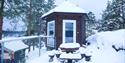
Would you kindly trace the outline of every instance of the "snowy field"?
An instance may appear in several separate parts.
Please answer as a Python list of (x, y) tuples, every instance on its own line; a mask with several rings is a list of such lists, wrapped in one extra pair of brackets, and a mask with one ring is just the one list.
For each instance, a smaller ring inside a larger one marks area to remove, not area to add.
[[(112, 32), (110, 31), (97, 33), (91, 36), (86, 39), (86, 40), (91, 44), (85, 47), (87, 48), (80, 48), (80, 50), (79, 51), (86, 54), (87, 55), (91, 55), (91, 60), (89, 61), (85, 61), (85, 58), (84, 58), (81, 60), (75, 63), (125, 63), (125, 50), (122, 49), (125, 49), (125, 29), (121, 29), (123, 30), (112, 31)], [(60, 63), (60, 62), (56, 57), (55, 55), (54, 60), (53, 62), (49, 62), (48, 51), (47, 52), (45, 47), (44, 46), (41, 50), (41, 55), (40, 57), (38, 52), (40, 51), (36, 48), (35, 50), (28, 53), (26, 52), (27, 57), (26, 59), (26, 63)], [(115, 46), (115, 48), (112, 47)], [(117, 50), (118, 49), (120, 50)]]

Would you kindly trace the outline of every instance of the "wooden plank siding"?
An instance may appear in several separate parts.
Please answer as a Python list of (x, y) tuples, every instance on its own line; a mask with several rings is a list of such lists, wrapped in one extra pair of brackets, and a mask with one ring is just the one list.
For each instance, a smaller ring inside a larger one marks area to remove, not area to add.
[(55, 30), (56, 28), (55, 32), (56, 42), (56, 49), (59, 47), (62, 42), (63, 39), (62, 38), (63, 33), (62, 35), (63, 28), (62, 30), (63, 26), (61, 25), (63, 25), (62, 18), (61, 20), (60, 16), (57, 15), (56, 18), (57, 16), (56, 20), (55, 24), (56, 22), (55, 27), (56, 25)]

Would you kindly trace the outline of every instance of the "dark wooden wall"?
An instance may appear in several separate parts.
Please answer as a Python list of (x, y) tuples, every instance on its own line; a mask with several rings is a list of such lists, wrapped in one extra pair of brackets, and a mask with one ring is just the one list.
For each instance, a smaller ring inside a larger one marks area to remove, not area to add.
[(59, 12), (55, 12), (43, 18), (47, 20), (47, 22), (50, 21), (55, 20), (55, 31), (56, 45), (56, 50), (58, 48), (63, 41), (62, 37), (63, 29), (63, 25), (62, 27), (63, 23), (63, 20), (76, 20), (76, 30), (77, 28), (76, 33), (76, 42), (80, 44), (80, 45), (85, 44), (85, 18), (86, 14), (84, 13), (67, 13)]

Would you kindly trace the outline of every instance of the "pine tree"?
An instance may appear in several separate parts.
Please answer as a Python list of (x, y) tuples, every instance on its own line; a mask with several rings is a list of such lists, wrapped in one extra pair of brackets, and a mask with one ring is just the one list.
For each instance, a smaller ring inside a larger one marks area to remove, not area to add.
[(86, 38), (87, 37), (95, 33), (94, 30), (96, 30), (96, 20), (95, 16), (93, 12), (90, 12), (86, 15), (88, 15), (89, 20), (86, 21), (86, 36), (87, 34)]
[(48, 11), (53, 8), (54, 8), (54, 0), (47, 0), (49, 1), (45, 0), (7, 0), (6, 4), (7, 2), (7, 4), (5, 12), (5, 15), (7, 18), (8, 19), (21, 18), (22, 20), (23, 21), (24, 21), (27, 27), (27, 31), (26, 35), (31, 35), (38, 34), (39, 28), (41, 23), (42, 24), (44, 25), (45, 24), (44, 21), (41, 21), (41, 17), (43, 14), (44, 13)]
[[(5, 3), (4, 14), (4, 18), (10, 19), (19, 18), (23, 20), (21, 21), (24, 21), (26, 25), (27, 29), (27, 31), (26, 35), (30, 36), (31, 35), (39, 34), (41, 31), (42, 30), (44, 34), (45, 32), (45, 21), (43, 21), (41, 20), (41, 16), (46, 12), (53, 8), (54, 6), (54, 0), (47, 0), (49, 1), (45, 0), (5, 0), (4, 5)], [(27, 44), (31, 46), (33, 44), (31, 43), (29, 44)], [(37, 42), (36, 44), (38, 44)], [(1, 31), (2, 33), (2, 30)], [(2, 37), (2, 34), (1, 35)]]
[(7, 0), (6, 4), (7, 2), (7, 4), (5, 12), (5, 17), (6, 15), (7, 19), (11, 19), (18, 18), (18, 17), (22, 19), (22, 21), (24, 21), (27, 27), (27, 34), (25, 35), (29, 35), (38, 34), (38, 31), (40, 30), (38, 30), (40, 26), (40, 24), (43, 24), (44, 26), (45, 22), (43, 21), (41, 21), (41, 17), (43, 14), (44, 13), (48, 11), (54, 7), (54, 0), (47, 0), (49, 1), (45, 0)]
[[(27, 21), (27, 35), (41, 34), (40, 33), (42, 32), (43, 35), (45, 32), (45, 21), (43, 21), (42, 22), (41, 17), (43, 14), (44, 13), (48, 11), (54, 7), (54, 0), (44, 1), (46, 0), (37, 0), (33, 1), (35, 0), (30, 0), (29, 6), (28, 10), (29, 8), (29, 12), (25, 13), (28, 15), (26, 15)], [(38, 44), (37, 42), (39, 41), (35, 41), (34, 43), (34, 38), (33, 40), (29, 41), (33, 43), (32, 45), (34, 46)], [(31, 46), (31, 43), (28, 42), (30, 46)]]
[(125, 3), (125, 0), (113, 0), (112, 2), (110, 1), (109, 0), (105, 11), (103, 11), (102, 18), (102, 22), (103, 20), (102, 25), (100, 28), (100, 32), (101, 30), (106, 31), (110, 30), (110, 31), (114, 30), (121, 29), (125, 28), (124, 24), (125, 25), (124, 15), (124, 11), (125, 5), (124, 7)]

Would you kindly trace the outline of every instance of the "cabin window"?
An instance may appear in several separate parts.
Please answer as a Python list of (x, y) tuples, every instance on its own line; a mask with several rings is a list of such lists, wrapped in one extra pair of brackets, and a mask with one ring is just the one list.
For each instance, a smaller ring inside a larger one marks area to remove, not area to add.
[(54, 22), (53, 21), (48, 23), (50, 24), (48, 25), (49, 27), (49, 36), (53, 36), (54, 34)]
[(66, 23), (66, 31), (65, 36), (68, 37), (73, 37), (73, 23)]
[(50, 21), (49, 23), (48, 21), (47, 30), (47, 35), (50, 36), (52, 37), (47, 38), (47, 46), (54, 47), (54, 41), (55, 29), (55, 21)]

